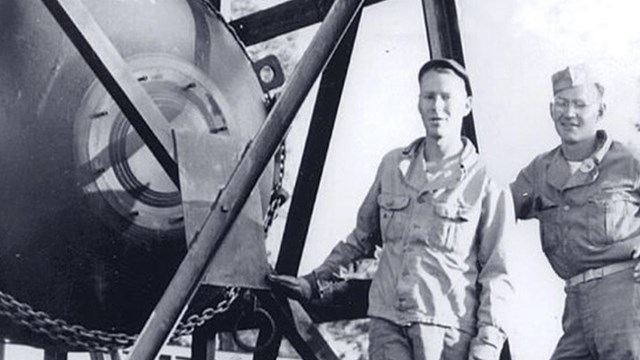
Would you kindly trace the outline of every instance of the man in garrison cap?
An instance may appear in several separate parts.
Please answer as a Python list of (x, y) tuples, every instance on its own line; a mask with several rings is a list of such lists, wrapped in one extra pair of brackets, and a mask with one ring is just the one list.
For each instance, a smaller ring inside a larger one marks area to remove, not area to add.
[(369, 360), (498, 360), (506, 335), (509, 303), (513, 292), (508, 271), (505, 247), (509, 230), (515, 223), (509, 191), (490, 180), (471, 140), (460, 136), (463, 118), (471, 111), (471, 87), (465, 69), (454, 60), (434, 59), (425, 63), (418, 72), (419, 93), (417, 103), (425, 131), (423, 135), (405, 147), (392, 150), (381, 159), (375, 179), (360, 207), (354, 230), (334, 248), (326, 260), (310, 274), (303, 277), (272, 275), (270, 280), (290, 296), (302, 301), (332, 297), (332, 283), (340, 268), (360, 258), (371, 257), (377, 245), (382, 246), (378, 267), (373, 277), (369, 295)]
[(586, 65), (569, 66), (552, 76), (553, 100), (550, 105), (550, 114), (561, 141), (559, 146), (538, 156), (521, 171), (511, 186), (517, 219), (538, 218), (543, 251), (554, 270), (566, 283), (566, 297), (563, 321), (563, 332), (551, 359), (640, 359), (640, 281), (638, 261), (640, 250), (640, 159), (636, 153), (617, 141), (612, 141), (605, 131), (599, 129), (606, 107), (603, 101), (604, 87), (592, 77)]

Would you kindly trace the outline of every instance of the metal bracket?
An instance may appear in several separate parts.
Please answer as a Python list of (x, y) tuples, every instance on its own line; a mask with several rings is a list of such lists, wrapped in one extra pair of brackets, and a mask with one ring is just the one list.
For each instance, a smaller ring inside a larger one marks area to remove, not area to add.
[(285, 80), (283, 69), (278, 59), (275, 55), (269, 55), (253, 63), (253, 67), (260, 82), (263, 91), (267, 92), (283, 85)]

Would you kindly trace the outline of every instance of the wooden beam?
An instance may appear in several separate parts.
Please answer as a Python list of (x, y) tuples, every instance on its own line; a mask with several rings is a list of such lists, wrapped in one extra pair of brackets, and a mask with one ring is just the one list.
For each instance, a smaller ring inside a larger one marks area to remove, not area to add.
[(154, 358), (169, 336), (205, 274), (207, 267), (246, 201), (259, 178), (288, 129), (294, 117), (317, 78), (322, 71), (357, 11), (361, 8), (364, 0), (336, 0), (307, 49), (298, 63), (294, 72), (254, 140), (247, 148), (241, 160), (226, 185), (221, 191), (202, 227), (168, 287), (146, 323), (131, 352), (130, 360), (144, 360)]
[(290, 207), (276, 266), (276, 272), (280, 274), (297, 275), (302, 253), (320, 182), (345, 82), (358, 29), (361, 12), (354, 20), (327, 67), (323, 73), (315, 103), (301, 162), (291, 201)]
[[(264, 10), (258, 11), (238, 19), (229, 22), (241, 40), (247, 47), (305, 27), (321, 22), (326, 15), (334, 0), (290, 0)], [(363, 6), (369, 6), (386, 0), (366, 0)]]
[[(460, 64), (465, 65), (462, 42), (460, 32), (456, 6), (456, 1), (450, 0), (422, 0), (424, 16), (426, 26), (429, 50), (432, 58), (447, 58), (457, 60)], [(470, 139), (478, 150), (477, 138), (472, 113), (463, 119), (462, 134)]]
[(191, 354), (191, 360), (215, 360), (216, 344), (215, 338), (217, 333), (210, 327), (205, 325), (196, 328), (194, 332), (192, 337)]
[[(318, 92), (297, 178), (291, 200), (291, 204), (275, 269), (278, 274), (297, 275), (319, 186), (329, 145), (333, 130), (358, 29), (361, 16), (361, 11), (354, 19), (323, 73)], [(254, 355), (254, 360), (275, 360), (278, 354), (282, 338), (279, 333), (270, 346)], [(260, 332), (258, 343), (265, 341), (268, 334)]]
[(58, 348), (45, 348), (44, 351), (44, 360), (67, 360), (68, 358), (68, 353), (64, 350), (62, 350)]
[(257, 291), (256, 294), (260, 302), (274, 319), (278, 329), (288, 340), (303, 360), (338, 360), (338, 357), (325, 340), (307, 313), (297, 301), (287, 299), (283, 297), (279, 297), (270, 292), (262, 291)]

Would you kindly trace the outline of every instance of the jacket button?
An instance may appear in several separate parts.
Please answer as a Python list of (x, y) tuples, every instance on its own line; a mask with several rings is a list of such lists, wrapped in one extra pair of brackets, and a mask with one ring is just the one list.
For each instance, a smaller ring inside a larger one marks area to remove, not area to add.
[(566, 211), (569, 211), (570, 210), (570, 206), (568, 205), (566, 205), (562, 208)]

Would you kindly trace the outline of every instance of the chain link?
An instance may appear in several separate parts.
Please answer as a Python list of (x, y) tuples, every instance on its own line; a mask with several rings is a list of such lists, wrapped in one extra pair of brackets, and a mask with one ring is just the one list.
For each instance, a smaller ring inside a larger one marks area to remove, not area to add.
[[(98, 330), (89, 330), (79, 325), (71, 325), (61, 319), (54, 319), (44, 312), (34, 310), (30, 305), (20, 302), (10, 295), (0, 291), (0, 316), (5, 316), (17, 324), (24, 326), (36, 333), (45, 335), (55, 341), (60, 341), (75, 349), (87, 351), (110, 352), (118, 349), (132, 347), (138, 335), (130, 335), (122, 333), (109, 333)], [(214, 307), (208, 307), (199, 314), (192, 315), (178, 325), (172, 335), (171, 340), (174, 340), (182, 336), (191, 335), (197, 327), (212, 319), (217, 315), (226, 312), (240, 295), (241, 291), (240, 287), (226, 287), (224, 298)], [(286, 201), (287, 196), (282, 187), (284, 177), (286, 154), (285, 144), (283, 140), (276, 154), (276, 171), (269, 204), (265, 216), (263, 227), (265, 234), (277, 216), (277, 209)]]
[(275, 171), (278, 173), (275, 176), (273, 185), (270, 197), (270, 201), (263, 222), (263, 227), (265, 234), (267, 233), (274, 220), (277, 218), (277, 209), (286, 201), (288, 196), (282, 186), (284, 179), (285, 172), (286, 150), (285, 143), (283, 140), (276, 153)]
[[(28, 305), (18, 301), (10, 295), (0, 291), (0, 315), (7, 317), (16, 323), (26, 327), (36, 333), (45, 335), (53, 340), (63, 342), (73, 348), (88, 351), (110, 352), (117, 349), (129, 347), (133, 345), (137, 337), (136, 335), (129, 335), (122, 333), (109, 333), (99, 330), (89, 330), (79, 325), (71, 325), (61, 319), (53, 319), (43, 311), (36, 311)], [(192, 334), (196, 327), (200, 326), (217, 315), (227, 311), (239, 296), (241, 291), (240, 287), (230, 287), (226, 289), (224, 298), (213, 308), (206, 308), (201, 315), (195, 314), (182, 321), (177, 327), (172, 336), (172, 341), (178, 337)]]
[(97, 330), (90, 330), (78, 325), (71, 325), (61, 319), (53, 319), (47, 314), (41, 311), (36, 311), (28, 305), (18, 301), (10, 295), (0, 292), (0, 315), (6, 316), (16, 323), (27, 327), (36, 333), (45, 335), (53, 340), (61, 341), (74, 348), (94, 351), (107, 352), (117, 349), (131, 346), (137, 337), (121, 333), (116, 334), (112, 334)]
[(239, 287), (226, 287), (225, 298), (218, 303), (215, 307), (206, 308), (202, 313), (189, 316), (186, 320), (184, 320), (178, 325), (173, 334), (172, 340), (182, 336), (190, 335), (194, 332), (195, 328), (201, 326), (206, 322), (212, 319), (218, 314), (226, 312), (231, 306), (235, 300), (239, 297), (241, 290)]

